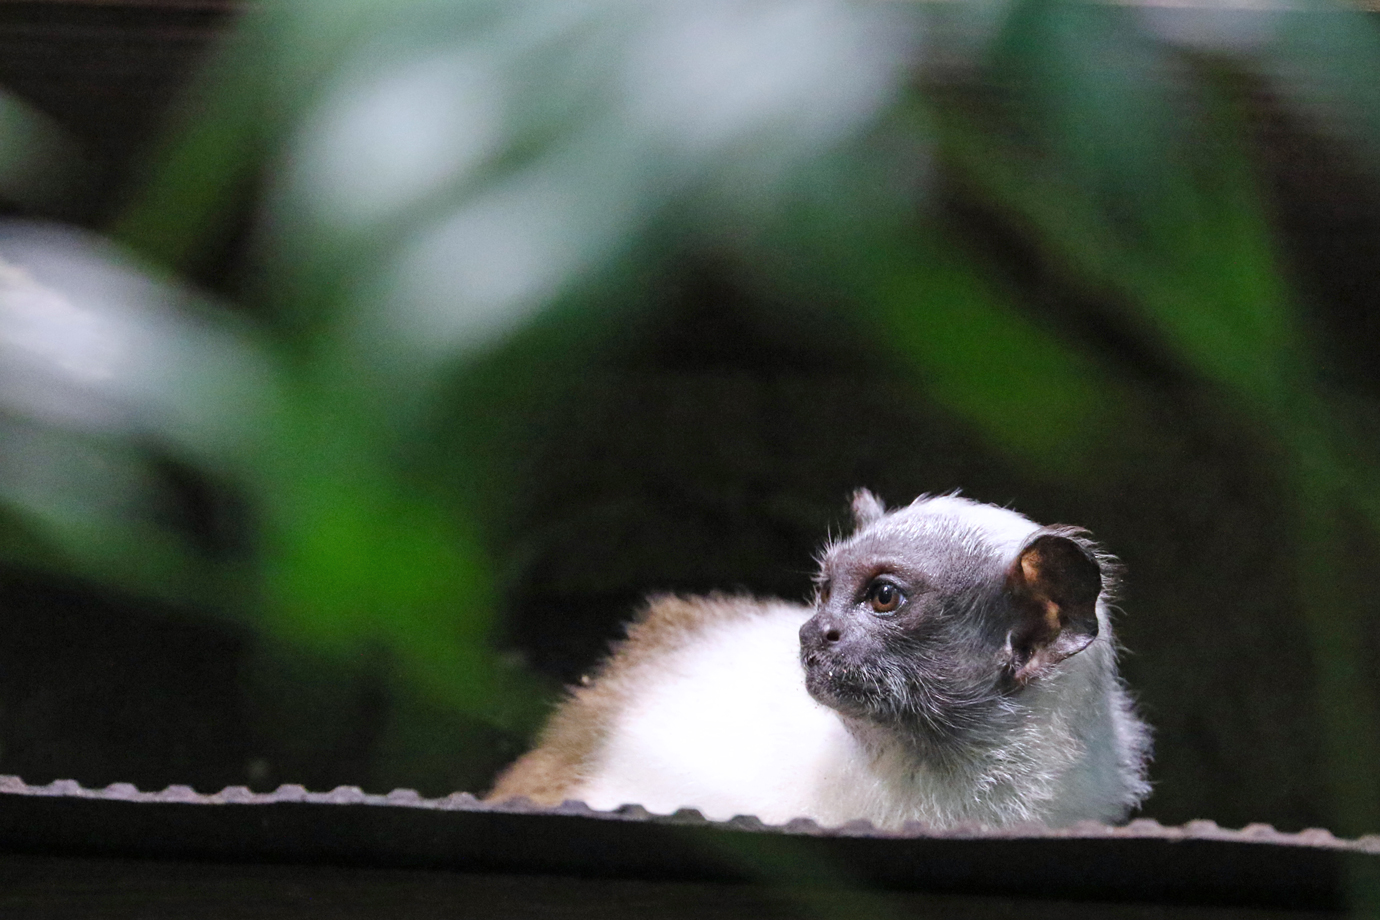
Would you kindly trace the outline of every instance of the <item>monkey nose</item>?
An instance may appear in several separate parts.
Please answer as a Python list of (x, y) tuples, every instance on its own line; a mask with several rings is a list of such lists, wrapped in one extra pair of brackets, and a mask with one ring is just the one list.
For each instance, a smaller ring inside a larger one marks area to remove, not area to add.
[(817, 615), (808, 620), (801, 628), (800, 635), (802, 646), (820, 648), (839, 642), (841, 638), (841, 632), (837, 625)]

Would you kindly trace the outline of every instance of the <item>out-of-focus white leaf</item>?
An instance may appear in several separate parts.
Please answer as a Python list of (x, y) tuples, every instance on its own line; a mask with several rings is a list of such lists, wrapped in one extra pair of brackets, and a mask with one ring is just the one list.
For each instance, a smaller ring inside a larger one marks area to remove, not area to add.
[(533, 166), (473, 198), (440, 222), (420, 229), (401, 249), (392, 269), (385, 273), (381, 293), (364, 306), (367, 341), (389, 340), (412, 355), (434, 359), (485, 348), (522, 324), (620, 244), (638, 220), (636, 168), (614, 169), (620, 151), (587, 150)]
[[(355, 331), (355, 361), (418, 369), (488, 346), (517, 329), (635, 238), (650, 217), (688, 192), (730, 188), (734, 198), (770, 199), (793, 169), (858, 134), (899, 93), (916, 40), (916, 17), (898, 7), (831, 0), (707, 0), (701, 3), (591, 2), (577, 4), (517, 3), (498, 9), (480, 26), (418, 39), (407, 22), (359, 47), (293, 143), (277, 229), (299, 226), (293, 202), (305, 205), (309, 230), (282, 241), (296, 251), (320, 250), (298, 264), (342, 266), (353, 294), (337, 328)], [(456, 23), (475, 13), (473, 5), (452, 15)], [(365, 233), (386, 230), (375, 245)]]
[(7, 505), (21, 509), (47, 525), (65, 531), (93, 535), (126, 526), (131, 519), (146, 514), (156, 487), (147, 467), (127, 446), (46, 425), (0, 416), (0, 494)]
[(253, 436), (271, 402), (271, 378), (265, 358), (246, 331), (201, 305), (185, 290), (151, 279), (109, 246), (79, 233), (40, 224), (0, 223), (0, 410), (50, 424), (107, 432), (151, 435), (210, 457), (231, 455)]
[(745, 3), (732, 0), (707, 0), (697, 3), (667, 3), (652, 6), (642, 35), (632, 42), (623, 84), (629, 122), (674, 154), (695, 157), (721, 152), (732, 146), (764, 141), (775, 142), (775, 153), (813, 153), (870, 119), (893, 94), (914, 41), (905, 18), (882, 6), (866, 6), (831, 0), (761, 0)]
[(503, 137), (504, 100), (493, 62), (482, 52), (456, 50), (412, 60), (368, 61), (338, 81), (320, 107), (305, 120), (292, 151), (288, 175), (291, 199), (306, 205), (322, 223), (334, 229), (359, 230), (392, 217), (432, 195), (457, 185), (498, 148)]
[(1242, 54), (1252, 53), (1274, 41), (1290, 4), (1285, 0), (1205, 0), (1192, 4), (1142, 4), (1134, 7), (1142, 25), (1150, 33), (1172, 44), (1193, 50)]

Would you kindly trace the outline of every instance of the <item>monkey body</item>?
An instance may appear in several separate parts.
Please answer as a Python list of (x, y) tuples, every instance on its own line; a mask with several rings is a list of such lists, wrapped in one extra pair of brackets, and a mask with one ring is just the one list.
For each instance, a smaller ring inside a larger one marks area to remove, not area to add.
[(824, 551), (814, 606), (736, 597), (654, 599), (590, 684), (577, 688), (548, 724), (540, 744), (501, 775), (491, 798), (525, 795), (540, 803), (576, 799), (602, 810), (637, 803), (658, 814), (692, 806), (714, 820), (749, 813), (773, 824), (804, 816), (831, 827), (859, 818), (891, 829), (913, 820), (941, 828), (963, 823), (994, 827), (1033, 821), (1059, 827), (1080, 820), (1121, 821), (1149, 790), (1143, 778), (1149, 738), (1119, 682), (1103, 587), (1110, 563), (1071, 531), (1039, 527), (1017, 513), (951, 496), (924, 498), (889, 515), (869, 492), (854, 499), (857, 530)]

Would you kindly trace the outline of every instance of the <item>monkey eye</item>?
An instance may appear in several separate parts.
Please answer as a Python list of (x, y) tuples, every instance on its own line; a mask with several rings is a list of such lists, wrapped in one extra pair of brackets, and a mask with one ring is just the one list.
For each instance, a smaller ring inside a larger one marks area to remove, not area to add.
[(904, 599), (904, 595), (896, 585), (888, 581), (880, 580), (873, 582), (868, 588), (866, 599), (876, 614), (889, 614), (898, 609)]

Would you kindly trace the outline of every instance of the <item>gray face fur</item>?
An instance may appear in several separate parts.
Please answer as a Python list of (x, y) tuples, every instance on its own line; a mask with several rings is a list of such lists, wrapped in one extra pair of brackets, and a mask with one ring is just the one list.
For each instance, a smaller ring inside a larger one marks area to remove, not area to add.
[(851, 718), (892, 729), (921, 746), (938, 751), (959, 746), (974, 733), (994, 729), (1015, 712), (1012, 704), (1033, 680), (1039, 680), (1092, 641), (1097, 632), (1095, 607), (1103, 576), (1091, 544), (1078, 531), (1029, 527), (1019, 546), (1012, 545), (1011, 528), (984, 524), (984, 514), (952, 514), (952, 503), (929, 511), (924, 500), (889, 514), (871, 493), (860, 492), (853, 503), (858, 525), (853, 535), (827, 547), (822, 556), (814, 614), (799, 630), (807, 690), (818, 701)]

